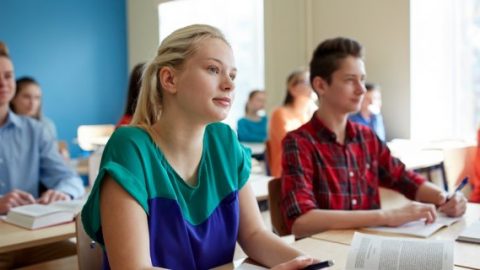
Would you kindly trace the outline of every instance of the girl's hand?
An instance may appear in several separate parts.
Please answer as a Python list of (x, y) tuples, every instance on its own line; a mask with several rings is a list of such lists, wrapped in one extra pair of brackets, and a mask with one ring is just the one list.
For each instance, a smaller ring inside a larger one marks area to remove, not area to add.
[(297, 270), (302, 269), (306, 267), (311, 264), (318, 262), (318, 260), (305, 256), (300, 256), (281, 264), (274, 266), (276, 267), (270, 268), (273, 270)]

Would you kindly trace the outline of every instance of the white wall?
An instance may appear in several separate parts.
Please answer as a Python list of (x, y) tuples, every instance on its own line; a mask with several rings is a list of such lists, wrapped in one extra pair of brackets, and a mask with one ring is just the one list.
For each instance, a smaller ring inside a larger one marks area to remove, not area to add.
[(291, 71), (302, 66), (308, 66), (307, 43), (305, 12), (305, 1), (277, 0), (264, 0), (264, 4), (265, 20), (264, 24), (265, 32), (265, 89), (267, 92), (267, 106), (270, 112), (276, 106), (281, 104), (286, 94), (286, 78)]
[(129, 70), (131, 70), (137, 63), (149, 61), (154, 57), (159, 44), (158, 17), (157, 7), (159, 2), (158, 0), (127, 0), (127, 26), (128, 31), (127, 35), (128, 43), (128, 60)]

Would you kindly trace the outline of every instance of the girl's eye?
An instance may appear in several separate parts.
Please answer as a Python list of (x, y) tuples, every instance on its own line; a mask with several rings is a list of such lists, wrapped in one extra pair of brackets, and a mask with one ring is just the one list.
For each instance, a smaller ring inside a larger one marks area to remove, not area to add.
[(236, 76), (236, 74), (230, 74), (230, 76), (229, 74), (230, 78), (232, 81), (235, 80)]
[(212, 73), (219, 74), (219, 72), (220, 72), (218, 67), (214, 66), (209, 66), (208, 69), (208, 71)]

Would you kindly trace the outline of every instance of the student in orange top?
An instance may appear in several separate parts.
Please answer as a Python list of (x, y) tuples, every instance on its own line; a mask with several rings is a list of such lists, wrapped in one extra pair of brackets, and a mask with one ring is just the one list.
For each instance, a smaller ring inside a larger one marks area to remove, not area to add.
[(480, 203), (480, 127), (477, 134), (477, 141), (478, 145), (477, 146), (477, 150), (474, 167), (475, 171), (475, 177), (472, 178), (473, 189), (469, 199), (471, 202)]
[(308, 79), (309, 75), (308, 70), (304, 69), (299, 69), (292, 72), (287, 79), (287, 93), (283, 105), (275, 109), (272, 114), (269, 124), (268, 138), (269, 150), (268, 161), (271, 175), (277, 177), (281, 177), (282, 140), (288, 132), (296, 129), (308, 121), (312, 116), (314, 109), (314, 105), (312, 97), (313, 92)]

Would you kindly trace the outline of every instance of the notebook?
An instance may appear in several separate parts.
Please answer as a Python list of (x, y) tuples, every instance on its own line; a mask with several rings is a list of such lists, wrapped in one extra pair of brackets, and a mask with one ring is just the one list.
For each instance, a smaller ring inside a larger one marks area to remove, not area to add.
[(79, 213), (83, 205), (84, 201), (60, 201), (48, 205), (36, 204), (25, 205), (13, 208), (9, 211), (5, 219), (6, 222), (29, 229), (36, 229), (68, 222), (73, 221), (75, 215)]
[(476, 243), (480, 243), (480, 219), (463, 230), (456, 240), (460, 241)]
[(387, 226), (369, 227), (365, 228), (365, 230), (399, 234), (408, 235), (426, 238), (430, 236), (437, 231), (444, 227), (450, 226), (452, 224), (462, 219), (462, 217), (453, 218), (443, 215), (439, 215), (434, 223), (430, 224), (426, 224), (424, 219), (419, 220), (410, 222), (397, 227), (385, 227)]

